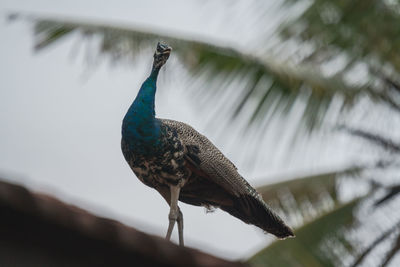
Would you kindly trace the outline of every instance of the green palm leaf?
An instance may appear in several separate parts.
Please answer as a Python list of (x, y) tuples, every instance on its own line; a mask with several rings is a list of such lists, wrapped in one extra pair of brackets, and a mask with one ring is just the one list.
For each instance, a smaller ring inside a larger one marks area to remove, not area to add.
[[(165, 40), (173, 46), (175, 53), (195, 77), (203, 76), (207, 80), (218, 81), (212, 86), (201, 86), (202, 91), (211, 89), (218, 90), (224, 84), (229, 84), (227, 80), (239, 80), (244, 81), (245, 86), (235, 89), (239, 91), (237, 99), (231, 100), (234, 111), (232, 117), (237, 116), (247, 104), (251, 103), (252, 111), (247, 121), (264, 120), (266, 112), (288, 112), (296, 101), (300, 99), (306, 104), (303, 117), (307, 123), (308, 129), (312, 129), (321, 122), (335, 96), (340, 96), (337, 100), (343, 108), (350, 107), (354, 104), (356, 99), (368, 95), (376, 99), (380, 99), (380, 95), (366, 86), (351, 86), (345, 83), (341, 76), (327, 77), (310, 65), (295, 66), (287, 62), (281, 62), (273, 58), (253, 53), (240, 51), (236, 49), (159, 33), (157, 31), (143, 30), (139, 28), (131, 27), (110, 26), (105, 24), (87, 23), (77, 20), (73, 21), (49, 19), (40, 19), (35, 21), (35, 48), (40, 51), (73, 33), (77, 33), (86, 39), (95, 36), (99, 41), (99, 54), (109, 56), (112, 61), (134, 59), (142, 47), (153, 47), (158, 40)], [(210, 95), (210, 103), (215, 92)]]
[[(335, 1), (323, 0), (314, 0), (302, 14), (283, 26), (281, 30), (281, 36), (287, 40), (295, 40), (301, 44), (300, 46), (306, 45), (311, 45), (314, 49), (304, 60), (311, 61), (320, 63), (329, 61), (336, 57), (345, 55), (346, 59), (347, 70), (361, 62), (382, 72), (384, 64), (384, 70), (389, 70), (388, 65), (392, 68), (391, 73), (395, 72), (397, 77), (400, 70), (400, 54), (398, 48), (400, 46), (399, 7), (399, 1), (360, 0), (351, 1), (339, 0)], [(293, 1), (287, 0), (286, 4), (290, 5)]]
[(350, 227), (357, 221), (353, 213), (362, 199), (356, 199), (348, 203), (338, 206), (337, 208), (300, 228), (295, 231), (296, 237), (294, 238), (272, 243), (272, 244), (259, 252), (248, 261), (253, 266), (304, 266), (313, 267), (322, 266), (326, 267), (331, 266), (338, 266), (335, 258), (325, 249), (323, 249), (323, 244), (328, 241), (333, 242), (340, 242), (345, 249), (351, 254), (353, 249), (346, 240), (345, 235), (345, 228)]
[[(290, 220), (292, 219), (291, 225), (301, 225), (312, 220), (316, 217), (326, 212), (335, 208), (341, 204), (339, 197), (339, 180), (343, 178), (358, 177), (364, 168), (360, 167), (351, 167), (340, 169), (333, 171), (315, 174), (307, 176), (293, 178), (285, 181), (263, 186), (256, 189), (262, 196), (265, 201), (275, 210), (279, 211), (283, 214)], [(296, 220), (292, 220), (294, 216)]]

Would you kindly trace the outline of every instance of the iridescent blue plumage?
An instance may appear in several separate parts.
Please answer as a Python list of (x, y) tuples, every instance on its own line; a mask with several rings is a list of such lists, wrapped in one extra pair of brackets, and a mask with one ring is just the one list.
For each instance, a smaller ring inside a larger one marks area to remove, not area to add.
[(151, 74), (142, 85), (137, 96), (124, 117), (122, 131), (122, 135), (129, 145), (130, 149), (131, 149), (138, 153), (151, 153), (158, 147), (160, 138), (160, 126), (159, 122), (155, 117), (155, 97), (157, 77), (159, 72), (159, 68), (153, 68)]
[(167, 44), (159, 43), (155, 52), (153, 67), (150, 75), (142, 85), (136, 98), (123, 119), (121, 145), (124, 157), (133, 171), (143, 183), (157, 190), (170, 205), (169, 222), (167, 236), (169, 240), (175, 222), (178, 222), (179, 242), (183, 246), (183, 217), (177, 204), (179, 200), (192, 205), (209, 207), (218, 207), (247, 223), (253, 224), (281, 238), (293, 236), (293, 232), (267, 205), (261, 197), (239, 173), (234, 165), (205, 137), (188, 125), (181, 122), (155, 118), (155, 103), (156, 83), (160, 68), (165, 64), (172, 50)]

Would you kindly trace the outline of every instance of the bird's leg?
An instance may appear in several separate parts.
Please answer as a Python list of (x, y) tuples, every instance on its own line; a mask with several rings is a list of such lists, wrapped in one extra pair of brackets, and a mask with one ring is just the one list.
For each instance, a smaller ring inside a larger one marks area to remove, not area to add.
[(180, 209), (178, 207), (178, 217), (177, 221), (178, 227), (179, 240), (179, 244), (180, 246), (184, 246), (183, 231), (183, 215)]
[(177, 204), (179, 196), (180, 188), (179, 186), (170, 186), (171, 199), (170, 206), (170, 212), (168, 217), (169, 219), (169, 225), (166, 237), (167, 240), (171, 240), (170, 239), (174, 225), (178, 218), (179, 212), (178, 206)]

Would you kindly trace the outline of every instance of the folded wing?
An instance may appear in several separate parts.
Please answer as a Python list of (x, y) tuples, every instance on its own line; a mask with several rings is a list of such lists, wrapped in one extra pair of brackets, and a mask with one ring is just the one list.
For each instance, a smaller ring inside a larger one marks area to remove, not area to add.
[(187, 151), (185, 157), (187, 166), (197, 178), (190, 182), (182, 188), (180, 200), (195, 205), (216, 206), (247, 223), (255, 225), (266, 231), (275, 235), (280, 238), (284, 238), (290, 236), (294, 236), (292, 231), (267, 205), (262, 199), (261, 195), (239, 174), (234, 164), (228, 159), (204, 136), (199, 133), (190, 126), (184, 123), (176, 121), (164, 119), (160, 121), (173, 129), (178, 133), (179, 138)]

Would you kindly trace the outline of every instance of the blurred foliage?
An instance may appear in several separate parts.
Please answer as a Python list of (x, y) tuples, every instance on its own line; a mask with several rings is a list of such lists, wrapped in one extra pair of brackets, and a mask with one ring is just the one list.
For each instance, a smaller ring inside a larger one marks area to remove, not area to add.
[[(391, 133), (376, 133), (381, 129), (369, 130), (357, 128), (353, 125), (341, 125), (338, 129), (367, 141), (390, 155), (387, 162), (379, 162), (370, 172), (366, 171), (362, 172), (359, 179), (351, 183), (341, 182), (343, 178), (339, 175), (329, 176), (322, 175), (311, 178), (295, 178), (287, 182), (274, 185), (268, 185), (259, 189), (265, 199), (276, 204), (276, 208), (283, 210), (283, 214), (292, 218), (314, 215), (311, 220), (298, 220), (293, 225), (302, 226), (295, 231), (296, 239), (280, 242), (275, 242), (255, 255), (250, 261), (256, 266), (386, 266), (393, 260), (400, 250), (400, 221), (397, 211), (400, 192), (399, 178), (396, 173), (390, 180), (389, 185), (380, 184), (385, 176), (392, 176), (391, 168), (398, 174), (399, 142), (390, 137)], [(352, 84), (363, 84), (376, 94), (371, 99), (391, 108), (393, 116), (397, 116), (400, 109), (399, 63), (400, 27), (400, 3), (396, 1), (378, 1), (372, 0), (340, 1), (313, 0), (302, 14), (281, 26), (280, 35), (283, 41), (282, 45), (286, 43), (294, 43), (298, 46), (292, 51), (293, 55), (302, 55), (297, 64), (317, 65), (331, 72), (328, 77), (345, 77)], [(357, 192), (364, 182), (369, 173), (379, 176), (372, 178), (372, 190), (361, 199), (356, 198), (350, 202), (337, 199), (346, 186), (353, 186), (353, 192)], [(333, 203), (324, 214), (306, 211), (313, 211), (310, 199), (315, 199), (320, 191), (324, 196), (320, 200), (316, 200), (316, 204), (326, 202)], [(290, 205), (290, 209), (282, 208), (282, 194)], [(285, 5), (291, 5), (295, 1), (287, 0)], [(352, 223), (346, 223), (347, 217)], [(364, 212), (356, 212), (362, 208)], [(342, 183), (342, 189), (337, 185)]]
[[(241, 88), (240, 96), (232, 113), (232, 117), (237, 116), (245, 105), (250, 102), (255, 101), (252, 113), (248, 119), (250, 123), (258, 119), (265, 119), (265, 113), (273, 109), (273, 113), (290, 111), (295, 101), (300, 97), (304, 98), (307, 106), (303, 117), (307, 123), (308, 129), (312, 129), (321, 122), (335, 95), (341, 96), (341, 107), (351, 107), (356, 99), (362, 96), (369, 96), (377, 100), (381, 100), (381, 94), (372, 90), (366, 86), (350, 85), (344, 82), (341, 76), (329, 77), (324, 76), (318, 69), (306, 64), (296, 66), (288, 62), (283, 62), (269, 56), (248, 53), (229, 47), (223, 47), (207, 43), (180, 38), (155, 32), (145, 31), (131, 27), (127, 28), (90, 23), (43, 19), (37, 19), (35, 25), (35, 48), (39, 51), (50, 46), (70, 34), (77, 33), (85, 39), (96, 38), (99, 42), (98, 56), (108, 56), (112, 62), (136, 59), (136, 55), (145, 47), (153, 47), (158, 40), (163, 40), (172, 45), (175, 53), (195, 77), (206, 75), (206, 80), (217, 81), (211, 88), (215, 90), (225, 89), (222, 85), (229, 79), (245, 81), (246, 85)], [(201, 86), (201, 90), (209, 90), (210, 86)], [(212, 93), (207, 100), (213, 100)]]
[[(264, 120), (267, 112), (286, 114), (292, 108), (295, 101), (301, 98), (306, 104), (303, 116), (307, 129), (312, 130), (321, 123), (333, 100), (340, 104), (342, 110), (353, 106), (360, 98), (368, 97), (375, 101), (386, 103), (400, 112), (399, 94), (400, 90), (397, 71), (400, 57), (395, 46), (399, 41), (398, 14), (379, 1), (357, 1), (349, 3), (342, 1), (321, 1), (316, 1), (298, 18), (283, 25), (281, 31), (282, 43), (293, 41), (297, 44), (298, 49), (286, 52), (297, 57), (304, 54), (302, 64), (297, 64), (296, 60), (279, 60), (279, 56), (268, 53), (260, 54), (256, 51), (240, 51), (231, 47), (225, 47), (166, 34), (134, 27), (121, 27), (79, 21), (50, 19), (37, 19), (35, 25), (36, 49), (41, 50), (73, 33), (77, 33), (85, 39), (95, 38), (99, 41), (98, 56), (108, 56), (112, 62), (131, 60), (145, 47), (153, 47), (156, 41), (165, 40), (173, 46), (175, 53), (196, 78), (205, 74), (206, 80), (217, 81), (214, 86), (201, 86), (201, 91), (222, 89), (228, 83), (227, 79), (244, 81), (245, 85), (241, 89), (239, 98), (235, 103), (232, 117), (237, 116), (246, 104), (251, 103), (252, 111), (248, 118), (249, 122)], [(345, 63), (336, 73), (327, 75), (321, 69), (325, 65), (339, 58), (344, 58)], [(368, 70), (367, 78), (352, 84), (345, 77), (354, 76), (355, 68), (364, 65)], [(309, 53), (300, 53), (298, 50), (309, 49), (313, 47)], [(209, 96), (207, 100), (213, 101), (212, 94), (202, 94)], [(361, 8), (368, 13), (353, 12)], [(376, 16), (373, 21), (368, 16)]]
[[(291, 210), (283, 209), (284, 214), (291, 217), (305, 214), (309, 217), (312, 212), (304, 212), (302, 207), (312, 211), (312, 204), (304, 205), (303, 202), (314, 203), (309, 199), (315, 199), (319, 192), (324, 193), (322, 199), (314, 201), (318, 204), (327, 201), (334, 204), (329, 207), (330, 212), (314, 213), (314, 220), (303, 220), (304, 224), (295, 231), (296, 238), (282, 242), (275, 242), (255, 255), (250, 261), (255, 266), (387, 266), (400, 250), (400, 221), (394, 213), (400, 192), (397, 174), (388, 187), (376, 181), (373, 190), (362, 198), (348, 202), (337, 201), (337, 197), (343, 189), (338, 188), (338, 182), (342, 181), (341, 175), (324, 175), (307, 178), (293, 179), (284, 183), (262, 187), (259, 190), (270, 203), (278, 203), (277, 208), (282, 207), (282, 193), (278, 193), (286, 190), (286, 199), (291, 199)], [(340, 1), (313, 0), (302, 14), (281, 26), (280, 33), (284, 43), (296, 42), (297, 46), (292, 55), (303, 55), (297, 61), (301, 64), (319, 65), (322, 69), (335, 70), (329, 77), (358, 77), (350, 83), (365, 85), (376, 94), (378, 101), (391, 108), (394, 116), (398, 116), (400, 109), (399, 63), (400, 27), (400, 5), (398, 1), (378, 1), (372, 0)], [(339, 126), (339, 129), (365, 140), (391, 154), (389, 163), (378, 163), (374, 168), (387, 169), (391, 167), (398, 171), (399, 143), (390, 138), (369, 130), (360, 129), (350, 126)], [(356, 209), (362, 204), (366, 210), (364, 214), (357, 214)], [(365, 178), (354, 183), (361, 186)], [(295, 1), (287, 0), (285, 5), (291, 5)], [(365, 73), (359, 73), (356, 69), (361, 67)], [(368, 172), (362, 172), (361, 177), (366, 176)], [(358, 238), (349, 237), (353, 234)]]
[(282, 182), (265, 185), (256, 189), (261, 194), (263, 198), (274, 210), (279, 212), (287, 218), (291, 226), (298, 226), (312, 220), (322, 214), (341, 205), (339, 198), (339, 193), (338, 180), (344, 178), (359, 177), (364, 168), (360, 167), (350, 167), (348, 168), (329, 172), (314, 174), (309, 176), (299, 177), (295, 177)]
[[(240, 97), (233, 108), (232, 117), (237, 116), (246, 104), (252, 103), (252, 112), (249, 116), (249, 123), (266, 119), (265, 114), (272, 109), (273, 113), (290, 111), (295, 101), (301, 97), (306, 104), (303, 117), (309, 130), (320, 124), (334, 99), (343, 108), (350, 108), (362, 97), (369, 97), (375, 101), (386, 103), (400, 111), (400, 104), (398, 94), (393, 99), (394, 87), (399, 94), (397, 69), (400, 61), (396, 46), (399, 40), (398, 14), (381, 1), (334, 1), (318, 0), (313, 3), (301, 16), (283, 25), (280, 31), (283, 43), (294, 40), (299, 48), (294, 51), (283, 51), (296, 57), (300, 54), (305, 54), (301, 64), (294, 64), (296, 60), (279, 60), (279, 56), (268, 53), (260, 54), (256, 51), (240, 51), (232, 47), (223, 47), (209, 43), (201, 42), (150, 30), (145, 31), (140, 28), (112, 26), (73, 20), (37, 19), (35, 25), (36, 49), (41, 50), (75, 32), (85, 39), (96, 38), (99, 42), (99, 56), (108, 56), (114, 62), (135, 58), (142, 47), (153, 47), (156, 41), (163, 40), (173, 45), (174, 51), (195, 77), (206, 75), (206, 80), (219, 81), (211, 88), (215, 90), (222, 89), (227, 83), (227, 79), (245, 81), (246, 85), (241, 88)], [(333, 75), (324, 74), (320, 67), (340, 57), (344, 57), (346, 62), (342, 68)], [(346, 80), (346, 75), (353, 76), (354, 69), (361, 64), (369, 69), (368, 78), (353, 84)], [(301, 53), (297, 51), (308, 47), (313, 47), (309, 53)], [(202, 86), (200, 90), (209, 90), (210, 86)], [(208, 94), (210, 102), (213, 98), (212, 94)]]
[[(365, 63), (371, 68), (376, 68), (380, 72), (383, 66), (386, 68), (390, 67), (397, 75), (400, 70), (400, 54), (398, 48), (400, 45), (400, 27), (399, 16), (400, 6), (398, 1), (360, 0), (351, 1), (339, 0), (334, 1), (324, 0), (314, 0), (304, 13), (283, 27), (281, 33), (286, 40), (291, 39), (295, 39), (301, 42), (302, 47), (306, 43), (313, 46), (313, 51), (304, 59), (307, 61), (315, 61), (320, 62), (327, 61), (342, 54), (346, 56), (346, 65), (343, 70), (349, 69), (359, 62)], [(287, 4), (291, 4), (294, 0), (287, 0)]]
[[(345, 228), (354, 224), (356, 220), (353, 213), (361, 199), (356, 199), (348, 203), (342, 205), (296, 230), (296, 237), (282, 241), (277, 241), (273, 243), (253, 256), (249, 261), (254, 266), (307, 266), (311, 267), (324, 266), (339, 266), (336, 258), (332, 256), (331, 246), (334, 246), (332, 238), (337, 242), (339, 242), (345, 246), (347, 250), (352, 251), (353, 249), (350, 243), (346, 241), (346, 233)], [(330, 239), (331, 244), (323, 244), (326, 239)]]
[[(295, 231), (296, 238), (280, 241), (275, 241), (252, 257), (249, 262), (253, 266), (357, 266), (361, 265), (374, 266), (386, 266), (400, 250), (399, 244), (400, 234), (399, 228), (400, 224), (400, 214), (394, 211), (398, 206), (395, 200), (391, 205), (377, 209), (377, 205), (382, 205), (387, 201), (393, 200), (393, 193), (398, 191), (399, 186), (395, 186), (385, 190), (378, 187), (370, 187), (369, 191), (350, 201), (342, 201), (338, 196), (341, 190), (336, 186), (340, 180), (349, 175), (358, 177), (361, 173), (359, 168), (346, 170), (301, 178), (262, 187), (257, 190), (276, 208), (290, 206), (290, 209), (284, 208), (284, 214), (290, 218), (297, 217), (303, 218)], [(327, 205), (317, 213), (312, 205), (312, 201), (307, 205), (300, 204), (311, 196), (317, 196), (319, 191), (321, 199), (314, 201), (318, 205), (331, 199), (331, 205)], [(372, 256), (377, 263), (374, 264), (365, 260), (383, 243), (389, 241), (394, 240), (390, 247), (388, 252)], [(282, 204), (277, 206), (276, 203), (285, 203), (289, 201), (290, 205)], [(366, 234), (369, 241), (365, 242)], [(282, 194), (286, 189), (287, 193)]]
[[(304, 1), (284, 0), (283, 10), (302, 1), (305, 6), (304, 11), (281, 23), (276, 32), (279, 42), (267, 51), (249, 51), (202, 42), (149, 29), (145, 30), (134, 26), (124, 27), (92, 23), (78, 20), (35, 19), (35, 48), (40, 51), (72, 34), (79, 36), (85, 40), (96, 39), (98, 44), (97, 57), (107, 57), (113, 62), (134, 60), (143, 48), (153, 47), (158, 40), (164, 40), (172, 45), (175, 53), (193, 76), (208, 82), (210, 86), (201, 86), (199, 95), (206, 97), (209, 103), (224, 106), (228, 103), (217, 103), (214, 96), (217, 90), (226, 90), (229, 85), (239, 81), (242, 86), (236, 88), (239, 96), (230, 100), (232, 119), (244, 113), (249, 123), (258, 124), (280, 113), (287, 114), (298, 100), (305, 104), (302, 117), (308, 130), (317, 130), (333, 103), (338, 106), (339, 114), (344, 115), (365, 101), (374, 104), (364, 108), (389, 107), (392, 116), (398, 116), (400, 108), (400, 3), (396, 0), (362, 0), (346, 1), (310, 0)], [(258, 188), (265, 200), (296, 227), (296, 238), (272, 243), (249, 260), (255, 266), (328, 266), (387, 265), (393, 260), (400, 249), (400, 216), (397, 212), (400, 192), (400, 183), (398, 179), (398, 158), (400, 143), (390, 136), (359, 128), (343, 119), (338, 129), (377, 146), (390, 156), (388, 161), (383, 155), (380, 162), (367, 168), (354, 167), (305, 177), (295, 177), (284, 182)], [(381, 182), (386, 175), (381, 172), (390, 168), (396, 170), (391, 172), (389, 182)], [(271, 36), (260, 36), (261, 44)], [(251, 112), (242, 113), (247, 107), (251, 107)], [(258, 4), (258, 9), (262, 9), (263, 4)], [(351, 190), (351, 196), (344, 197)]]
[[(398, 47), (400, 47), (400, 5), (398, 1), (361, 0), (351, 1), (340, 0), (336, 1), (320, 0), (314, 0), (300, 16), (283, 25), (280, 30), (280, 35), (285, 42), (294, 42), (299, 46), (292, 54), (302, 54), (302, 62), (314, 65), (318, 64), (322, 67), (335, 65), (336, 72), (329, 76), (361, 77), (352, 82), (365, 85), (376, 94), (374, 100), (378, 99), (393, 108), (396, 112), (400, 112), (400, 55)], [(290, 5), (294, 0), (286, 0), (286, 4)]]

